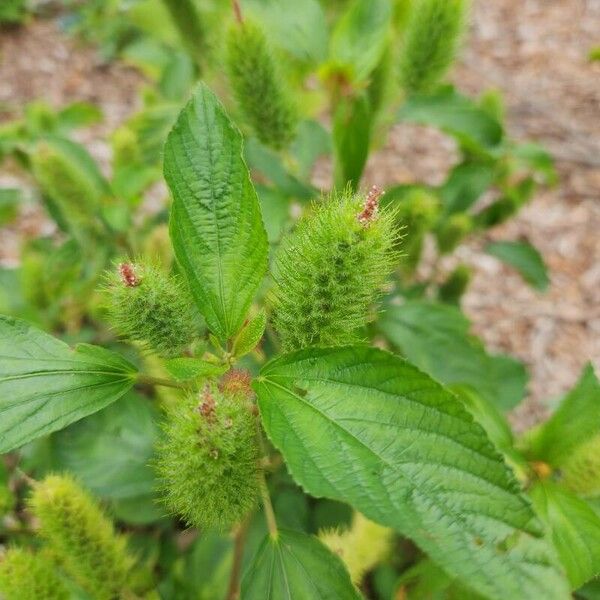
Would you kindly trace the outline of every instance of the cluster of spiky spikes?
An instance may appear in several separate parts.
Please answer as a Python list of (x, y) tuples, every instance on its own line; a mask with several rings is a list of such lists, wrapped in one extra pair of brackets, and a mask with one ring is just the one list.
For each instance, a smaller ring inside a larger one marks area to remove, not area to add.
[(164, 426), (164, 438), (158, 449), (156, 467), (161, 478), (164, 501), (169, 510), (178, 515), (190, 526), (226, 529), (238, 522), (256, 505), (259, 488), (259, 456), (256, 421), (254, 416), (252, 398), (247, 377), (238, 373), (227, 378), (220, 387), (213, 382), (207, 383), (203, 390), (190, 396), (169, 410)]
[(409, 93), (425, 93), (434, 89), (444, 76), (454, 61), (458, 49), (466, 18), (469, 0), (415, 0), (412, 4), (411, 11), (406, 28), (404, 45), (400, 63), (400, 79), (402, 87)]
[(107, 284), (104, 289), (109, 320), (118, 334), (132, 341), (140, 342), (163, 357), (179, 356), (184, 350), (198, 335), (200, 324), (187, 284), (178, 276), (165, 274), (157, 265), (140, 261), (133, 263), (122, 263), (107, 276)]
[(286, 147), (294, 137), (298, 121), (297, 109), (287, 90), (284, 80), (271, 51), (263, 30), (256, 24), (247, 20), (233, 25), (228, 34), (227, 43), (227, 64), (230, 82), (236, 100), (245, 119), (261, 142), (276, 149)]
[(333, 530), (320, 532), (319, 538), (330, 550), (340, 556), (344, 562), (350, 574), (353, 583), (359, 586), (365, 574), (371, 570), (387, 556), (390, 550), (393, 535), (391, 530), (369, 520), (358, 512), (354, 514), (351, 526), (348, 530), (344, 531)]
[(395, 235), (394, 214), (378, 208), (381, 192), (374, 187), (367, 197), (347, 191), (327, 197), (299, 222), (295, 231), (283, 244), (276, 259), (271, 303), (273, 308), (273, 324), (286, 351), (314, 345), (333, 346), (357, 341), (360, 337), (360, 329), (366, 325), (370, 316), (370, 308), (377, 298), (396, 258), (393, 248)]
[(72, 596), (58, 575), (55, 565), (45, 553), (35, 553), (29, 550), (15, 547), (8, 550), (4, 556), (0, 558), (0, 596), (5, 600), (67, 600)]
[(560, 465), (560, 471), (562, 475), (562, 480), (564, 484), (577, 494), (586, 497), (600, 497), (600, 435), (596, 435), (592, 439), (576, 448), (571, 454), (566, 461)]
[(39, 522), (39, 534), (46, 541), (50, 551), (64, 570), (87, 592), (98, 600), (113, 600), (126, 590), (129, 576), (135, 562), (129, 555), (126, 548), (126, 539), (115, 532), (113, 525), (90, 495), (69, 475), (50, 475), (41, 482), (35, 485), (29, 501), (30, 509)]

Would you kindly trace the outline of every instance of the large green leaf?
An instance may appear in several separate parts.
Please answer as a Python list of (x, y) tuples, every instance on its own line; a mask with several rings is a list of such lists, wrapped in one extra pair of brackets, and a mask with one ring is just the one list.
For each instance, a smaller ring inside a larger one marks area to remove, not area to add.
[(259, 202), (242, 155), (242, 137), (215, 96), (205, 85), (201, 84), (186, 107), (182, 111), (166, 142), (164, 162), (165, 177), (173, 195), (170, 224), (170, 233), (177, 258), (187, 276), (194, 297), (211, 330), (223, 341), (237, 333), (241, 327), (252, 299), (266, 272), (268, 246), (266, 233), (261, 218)]
[(518, 404), (524, 396), (527, 375), (521, 362), (505, 355), (491, 355), (486, 352), (480, 340), (469, 333), (470, 322), (457, 307), (430, 302), (415, 300), (398, 305), (388, 304), (378, 323), (379, 329), (402, 353), (410, 361), (443, 384), (459, 384), (472, 386), (486, 399), (501, 409), (508, 410)]
[(378, 65), (385, 50), (388, 37), (387, 33), (391, 22), (392, 10), (390, 0), (354, 0), (338, 21), (331, 37), (330, 48), (330, 60), (336, 65), (348, 69), (356, 82), (364, 81)]
[(530, 491), (534, 505), (538, 513), (547, 524), (554, 544), (574, 590), (594, 577), (600, 575), (600, 516), (584, 501), (551, 481), (540, 481)]
[(567, 599), (568, 593), (566, 581), (528, 501), (521, 495), (518, 484), (480, 426), (474, 422), (460, 401), (428, 376), (400, 358), (378, 349), (359, 346), (327, 349), (307, 349), (276, 359), (264, 367), (255, 385), (263, 423), (272, 443), (281, 451), (293, 476), (311, 495), (349, 502), (367, 517), (409, 536), (447, 572), (492, 599), (520, 598)]
[(588, 364), (576, 386), (567, 394), (549, 420), (528, 435), (528, 453), (533, 458), (545, 461), (556, 467), (560, 466), (571, 457), (575, 449), (588, 442), (595, 436), (600, 435), (600, 382), (596, 376), (592, 366)]
[(549, 279), (546, 266), (542, 257), (537, 249), (527, 242), (517, 242), (501, 241), (491, 243), (486, 246), (486, 252), (497, 258), (506, 264), (515, 268), (528, 283), (538, 290), (542, 291), (546, 290), (549, 284)]
[(73, 349), (61, 341), (31, 326), (27, 322), (0, 315), (0, 453), (7, 452), (41, 436), (63, 428), (72, 423), (107, 406), (119, 398), (133, 386), (136, 369), (120, 356), (103, 348), (82, 344)]
[(263, 600), (268, 597), (277, 600), (359, 600), (361, 596), (351, 583), (349, 575), (339, 557), (328, 550), (317, 538), (295, 531), (280, 530), (277, 539), (266, 537), (244, 577), (242, 584), (242, 597), (246, 600)]
[(436, 127), (454, 136), (462, 143), (473, 149), (492, 149), (501, 142), (503, 135), (502, 127), (499, 122), (468, 98), (458, 93), (451, 87), (445, 87), (433, 95), (416, 96), (412, 97), (403, 105), (398, 114), (398, 119)]
[(74, 474), (85, 487), (103, 498), (117, 499), (136, 498), (152, 495), (157, 487), (154, 472), (150, 465), (158, 433), (158, 416), (148, 400), (130, 391), (118, 404), (114, 404), (74, 424), (55, 435), (52, 441), (53, 458), (52, 465), (54, 470), (66, 470)]

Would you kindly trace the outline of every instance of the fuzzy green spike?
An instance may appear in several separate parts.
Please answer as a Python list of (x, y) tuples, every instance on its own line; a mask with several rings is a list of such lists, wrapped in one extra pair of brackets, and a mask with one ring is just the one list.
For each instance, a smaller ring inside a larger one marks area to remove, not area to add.
[(135, 562), (128, 554), (125, 538), (115, 532), (113, 525), (90, 495), (69, 475), (51, 475), (35, 486), (28, 505), (39, 522), (39, 533), (46, 541), (53, 554), (64, 569), (82, 588), (98, 600), (112, 600), (126, 590), (129, 575)]
[(587, 442), (578, 447), (560, 466), (564, 485), (577, 494), (586, 497), (600, 497), (600, 435), (597, 435)]
[(234, 95), (245, 119), (261, 142), (276, 149), (286, 147), (293, 139), (298, 121), (297, 109), (286, 89), (284, 80), (279, 70), (262, 29), (252, 22), (245, 21), (231, 28), (227, 40), (227, 63), (230, 80)]
[(324, 531), (319, 534), (320, 540), (333, 552), (341, 557), (345, 564), (355, 585), (359, 586), (365, 575), (384, 559), (390, 553), (393, 536), (393, 531), (367, 519), (361, 513), (355, 513), (349, 530), (340, 532), (336, 530), (330, 531)]
[(175, 514), (180, 515), (189, 526), (226, 529), (238, 522), (256, 505), (259, 487), (257, 428), (248, 385), (236, 386), (227, 385), (221, 390), (212, 382), (198, 394), (193, 394), (169, 410), (164, 426), (165, 436), (158, 449), (156, 467), (161, 478), (165, 505)]
[(0, 596), (5, 600), (67, 600), (71, 597), (65, 585), (58, 575), (54, 565), (45, 554), (35, 553), (25, 549), (15, 547), (8, 550), (4, 556), (0, 558)]
[(279, 251), (274, 275), (275, 285), (272, 293), (273, 323), (286, 351), (313, 345), (339, 345), (356, 341), (360, 338), (360, 329), (367, 324), (371, 305), (375, 302), (396, 258), (393, 248), (395, 237), (394, 213), (387, 210), (377, 211), (381, 192), (374, 187), (365, 201), (363, 197), (346, 192), (340, 195), (333, 195), (314, 207), (314, 211), (300, 221), (296, 230)]
[(404, 46), (400, 64), (400, 79), (402, 87), (409, 93), (425, 93), (431, 91), (443, 78), (454, 61), (460, 42), (468, 10), (468, 0), (415, 0), (412, 4), (411, 11), (406, 29)]
[(140, 342), (163, 357), (179, 356), (198, 334), (200, 323), (186, 284), (180, 277), (167, 275), (158, 266), (145, 262), (121, 263), (116, 271), (107, 275), (108, 283), (104, 290), (107, 300), (108, 316), (113, 326), (118, 333), (128, 339)]

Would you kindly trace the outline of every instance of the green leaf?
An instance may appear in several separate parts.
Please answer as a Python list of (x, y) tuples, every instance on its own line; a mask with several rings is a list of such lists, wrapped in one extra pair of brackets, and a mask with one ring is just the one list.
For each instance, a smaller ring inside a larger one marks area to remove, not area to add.
[(371, 132), (371, 113), (368, 98), (364, 92), (354, 97), (341, 99), (335, 110), (333, 128), (333, 136), (335, 156), (335, 181), (338, 188), (343, 189), (349, 181), (355, 191), (358, 187), (368, 156)]
[(354, 0), (338, 21), (331, 37), (330, 48), (330, 60), (337, 65), (347, 67), (353, 75), (353, 80), (357, 82), (364, 81), (378, 65), (385, 49), (388, 37), (387, 33), (390, 27), (392, 12), (390, 0)]
[(182, 111), (166, 142), (164, 162), (164, 174), (173, 196), (170, 224), (170, 233), (176, 256), (190, 284), (191, 291), (210, 329), (223, 341), (236, 334), (242, 326), (251, 302), (266, 272), (268, 247), (266, 232), (262, 223), (258, 199), (242, 156), (242, 136), (230, 120), (219, 101), (205, 85), (201, 84), (186, 107)]
[(528, 283), (538, 290), (542, 291), (546, 290), (549, 284), (549, 279), (546, 266), (541, 255), (537, 249), (527, 242), (515, 242), (501, 241), (491, 243), (486, 246), (486, 252), (497, 258), (506, 264), (515, 268)]
[(61, 341), (31, 326), (27, 322), (0, 315), (0, 453), (7, 452), (39, 437), (60, 429), (111, 404), (128, 391), (134, 383), (135, 367), (118, 355), (102, 348), (83, 344), (78, 346), (74, 350)]
[(378, 322), (378, 328), (402, 353), (407, 359), (442, 383), (469, 385), (479, 392), (484, 398), (502, 410), (509, 410), (518, 404), (524, 396), (527, 374), (521, 362), (508, 356), (488, 354), (479, 339), (469, 333), (471, 323), (458, 308), (443, 304), (414, 300), (399, 305), (387, 304)]
[(178, 381), (186, 381), (198, 378), (216, 377), (222, 375), (228, 370), (228, 366), (209, 362), (204, 360), (188, 357), (181, 357), (165, 361), (165, 366), (168, 372)]
[(61, 471), (66, 470), (74, 474), (84, 486), (99, 496), (116, 500), (152, 495), (156, 487), (154, 472), (150, 465), (158, 431), (156, 412), (148, 400), (130, 391), (118, 404), (114, 404), (66, 428), (53, 437), (53, 470)]
[(253, 15), (264, 25), (274, 43), (300, 61), (318, 63), (326, 57), (328, 40), (327, 23), (320, 3), (316, 0), (295, 0), (291, 3), (287, 0), (243, 0), (243, 8), (248, 14)]
[(529, 442), (529, 455), (536, 459), (543, 460), (557, 467), (569, 458), (577, 447), (587, 442), (600, 433), (600, 382), (596, 376), (590, 363), (584, 370), (580, 379), (577, 384), (565, 397), (550, 419), (532, 433)]
[(559, 557), (566, 570), (572, 588), (576, 589), (594, 577), (600, 575), (600, 516), (584, 501), (551, 481), (546, 480), (536, 483), (529, 492), (538, 513), (548, 526), (552, 540), (558, 552)]
[(361, 596), (351, 583), (349, 575), (340, 558), (328, 550), (317, 538), (299, 532), (280, 530), (276, 540), (267, 535), (242, 581), (242, 599), (247, 600), (262, 600), (269, 598), (280, 600), (359, 600)]
[(327, 349), (306, 349), (277, 359), (265, 366), (254, 384), (264, 426), (275, 447), (281, 451), (292, 475), (312, 496), (347, 501), (368, 518), (392, 528), (413, 539), (445, 571), (491, 599), (522, 598), (567, 599), (568, 591), (562, 574), (527, 499), (521, 495), (518, 484), (484, 432), (455, 397), (428, 376), (400, 358), (378, 349), (359, 346)]
[(92, 125), (101, 121), (103, 117), (101, 109), (95, 105), (87, 102), (74, 102), (60, 111), (57, 116), (59, 128), (68, 131), (75, 128), (83, 127)]
[(453, 168), (447, 180), (441, 188), (440, 193), (443, 202), (444, 212), (447, 215), (468, 210), (483, 194), (489, 188), (493, 181), (494, 175), (494, 170), (490, 165), (486, 164), (470, 162), (464, 162)]
[(403, 105), (398, 114), (400, 120), (438, 127), (447, 133), (455, 137), (463, 144), (477, 150), (494, 148), (500, 143), (503, 137), (502, 126), (484, 110), (477, 106), (473, 101), (458, 93), (451, 87), (444, 87), (434, 95), (416, 96), (412, 97)]
[(260, 341), (266, 328), (267, 318), (265, 309), (263, 307), (258, 314), (248, 321), (240, 332), (234, 343), (233, 352), (234, 356), (238, 358), (252, 351)]

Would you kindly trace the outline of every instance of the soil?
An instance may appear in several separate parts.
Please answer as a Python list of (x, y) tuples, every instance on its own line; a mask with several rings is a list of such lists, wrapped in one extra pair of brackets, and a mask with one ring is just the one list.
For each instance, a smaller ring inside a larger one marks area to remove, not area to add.
[[(503, 90), (508, 108), (508, 133), (517, 140), (534, 140), (544, 145), (556, 158), (561, 181), (556, 187), (541, 191), (516, 219), (492, 232), (488, 238), (459, 247), (457, 258), (473, 266), (476, 275), (462, 305), (490, 350), (507, 352), (524, 360), (531, 373), (528, 399), (514, 417), (514, 423), (521, 429), (540, 419), (556, 399), (575, 384), (584, 365), (591, 360), (600, 370), (600, 63), (588, 62), (589, 49), (600, 44), (600, 2), (596, 0), (477, 0), (474, 5), (470, 35), (452, 79), (461, 90), (474, 95), (492, 87)], [(56, 107), (77, 100), (88, 100), (103, 107), (105, 122), (82, 133), (80, 138), (104, 165), (108, 158), (107, 134), (137, 107), (138, 90), (144, 79), (135, 71), (117, 63), (103, 64), (92, 49), (84, 47), (60, 32), (55, 22), (39, 21), (18, 30), (0, 33), (0, 108), (18, 112), (25, 102), (42, 97)], [(385, 146), (370, 161), (364, 183), (383, 186), (420, 180), (438, 184), (457, 157), (452, 142), (437, 132), (421, 127), (396, 125)], [(545, 294), (536, 293), (513, 272), (481, 250), (489, 240), (528, 240), (541, 251), (550, 269), (551, 285)], [(34, 204), (28, 205), (17, 222), (2, 231), (0, 238), (0, 264), (13, 265), (17, 260), (20, 240), (50, 227)], [(0, 186), (10, 185), (14, 176), (6, 169), (0, 175)]]

